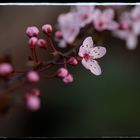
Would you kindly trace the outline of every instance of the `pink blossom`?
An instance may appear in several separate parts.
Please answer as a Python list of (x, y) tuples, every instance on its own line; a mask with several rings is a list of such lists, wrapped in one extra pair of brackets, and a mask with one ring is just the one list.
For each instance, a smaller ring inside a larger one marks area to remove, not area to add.
[(9, 74), (13, 71), (13, 68), (11, 64), (4, 62), (5, 63), (1, 63), (0, 66), (0, 76), (5, 76)]
[(72, 65), (77, 65), (78, 63), (77, 59), (75, 57), (71, 57), (69, 60), (69, 63)]
[(62, 31), (63, 38), (66, 42), (70, 44), (74, 42), (75, 39), (79, 33), (80, 29), (77, 19), (77, 15), (76, 12), (72, 12), (65, 14), (61, 14), (58, 19), (59, 26), (61, 33)]
[(34, 111), (36, 111), (40, 109), (40, 104), (41, 106), (40, 99), (38, 96), (33, 95), (29, 95), (27, 96), (25, 102), (26, 100), (26, 106), (29, 110)]
[[(138, 40), (137, 37), (140, 33), (140, 21), (138, 20), (134, 20), (132, 17), (131, 12), (124, 12), (120, 17), (119, 21), (120, 25), (120, 28), (119, 28), (113, 32), (114, 35), (119, 38), (126, 41), (126, 45), (128, 49), (132, 50), (136, 48)], [(122, 25), (125, 25), (125, 28), (122, 28)]]
[(43, 48), (47, 48), (47, 42), (43, 39), (38, 39), (37, 44), (38, 47)]
[(30, 37), (37, 36), (39, 33), (39, 29), (35, 26), (31, 26), (33, 27), (28, 27), (26, 30), (26, 34)]
[(57, 76), (61, 78), (63, 78), (67, 76), (68, 74), (68, 70), (67, 69), (62, 67), (63, 68), (59, 68), (57, 72)]
[(93, 16), (93, 21), (94, 27), (97, 31), (110, 30), (111, 30), (111, 31), (116, 29), (118, 28), (118, 24), (117, 23), (114, 19), (114, 10), (110, 8), (108, 9), (104, 9), (106, 10), (102, 11), (98, 9), (95, 10)]
[(67, 84), (68, 83), (74, 82), (72, 81), (74, 80), (72, 75), (70, 74), (69, 74), (63, 78), (63, 82)]
[(28, 42), (28, 43), (31, 48), (35, 48), (37, 44), (38, 39), (35, 37), (31, 37)]
[(94, 10), (94, 6), (92, 5), (83, 5), (85, 6), (81, 5), (79, 5), (75, 6), (75, 7), (77, 15), (77, 19), (80, 27), (84, 27), (86, 25), (92, 22), (93, 18)]
[(49, 24), (44, 25), (42, 26), (42, 30), (45, 34), (50, 35), (48, 34), (52, 33), (52, 26)]
[(38, 82), (40, 78), (39, 74), (35, 71), (31, 71), (27, 73), (27, 77), (28, 81), (33, 83)]
[(94, 46), (93, 42), (92, 37), (88, 37), (82, 42), (84, 43), (80, 46), (79, 53), (78, 53), (81, 58), (82, 56), (82, 64), (86, 69), (90, 70), (93, 74), (98, 75), (102, 74), (101, 73), (101, 69), (97, 61), (95, 60), (102, 57), (106, 54), (106, 49), (104, 47), (98, 46)]

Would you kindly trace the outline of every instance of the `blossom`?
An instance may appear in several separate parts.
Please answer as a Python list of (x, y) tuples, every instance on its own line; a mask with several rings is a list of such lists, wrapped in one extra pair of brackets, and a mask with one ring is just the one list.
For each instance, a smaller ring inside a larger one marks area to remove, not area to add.
[(88, 37), (82, 42), (84, 43), (80, 46), (79, 53), (78, 53), (81, 58), (82, 56), (82, 64), (86, 69), (90, 70), (93, 74), (98, 75), (102, 74), (101, 73), (101, 69), (97, 61), (95, 60), (102, 57), (106, 54), (106, 48), (99, 46), (94, 46), (93, 42), (92, 37)]
[(76, 12), (72, 12), (65, 14), (61, 14), (58, 18), (58, 22), (61, 33), (62, 31), (63, 38), (66, 42), (70, 44), (74, 42), (75, 38), (76, 38), (80, 31), (80, 28), (77, 20), (77, 16)]
[[(134, 15), (130, 12), (126, 12), (122, 13), (122, 14), (119, 19), (120, 28), (119, 28), (113, 32), (113, 35), (121, 39), (126, 41), (126, 45), (128, 49), (132, 50), (136, 48), (138, 40), (137, 37), (140, 33), (140, 20), (134, 20), (132, 15)], [(132, 12), (134, 12), (133, 10)]]
[(88, 24), (92, 22), (93, 18), (94, 10), (94, 6), (92, 5), (78, 5), (74, 7), (77, 14), (77, 19), (80, 27), (83, 27)]
[(114, 30), (118, 28), (118, 24), (117, 23), (114, 19), (114, 10), (110, 8), (108, 9), (104, 9), (106, 10), (102, 11), (98, 9), (95, 10), (93, 16), (93, 22), (94, 28), (98, 31), (109, 30), (113, 31), (111, 30)]

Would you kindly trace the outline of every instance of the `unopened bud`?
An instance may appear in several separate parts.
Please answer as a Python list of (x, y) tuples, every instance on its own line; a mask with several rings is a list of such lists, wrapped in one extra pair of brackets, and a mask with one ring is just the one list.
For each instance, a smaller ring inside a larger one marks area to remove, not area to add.
[(52, 33), (52, 26), (49, 24), (44, 25), (42, 26), (42, 30), (46, 35), (50, 35), (48, 34)]
[(47, 48), (47, 42), (43, 39), (39, 39), (37, 42), (37, 46), (41, 48)]
[(63, 82), (67, 84), (68, 83), (74, 82), (72, 81), (74, 80), (72, 75), (70, 74), (67, 75), (67, 76), (63, 78)]
[(35, 48), (37, 44), (38, 39), (35, 37), (33, 37), (29, 39), (28, 43), (31, 48)]
[(63, 78), (67, 76), (68, 74), (68, 70), (65, 68), (60, 68), (59, 70), (58, 68), (57, 75), (58, 77)]
[(0, 76), (6, 76), (10, 74), (13, 70), (13, 68), (11, 64), (7, 63), (1, 63), (0, 66)]
[(27, 80), (32, 83), (34, 83), (38, 82), (40, 78), (37, 72), (33, 71), (31, 71), (27, 73)]
[(33, 27), (28, 27), (26, 30), (26, 34), (30, 37), (37, 36), (39, 33), (39, 29), (35, 26), (31, 26)]
[(72, 65), (77, 65), (78, 63), (77, 59), (75, 57), (71, 57), (69, 60), (69, 63)]

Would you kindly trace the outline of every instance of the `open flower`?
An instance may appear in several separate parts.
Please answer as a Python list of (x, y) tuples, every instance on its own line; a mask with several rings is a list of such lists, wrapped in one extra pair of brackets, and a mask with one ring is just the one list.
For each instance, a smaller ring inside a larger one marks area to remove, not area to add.
[(58, 19), (58, 22), (61, 33), (62, 31), (63, 38), (66, 42), (71, 44), (71, 42), (72, 44), (79, 33), (80, 31), (79, 25), (77, 21), (77, 16), (76, 12), (71, 12), (66, 14), (61, 14)]
[(79, 5), (75, 6), (75, 7), (77, 15), (77, 19), (80, 27), (84, 27), (86, 25), (92, 22), (93, 18), (94, 6), (92, 5)]
[(108, 9), (104, 9), (106, 10), (102, 11), (98, 9), (95, 10), (93, 16), (93, 22), (94, 28), (98, 31), (109, 30), (113, 31), (111, 30), (114, 30), (118, 28), (118, 25), (116, 21), (114, 21), (114, 10), (110, 8)]
[[(134, 20), (133, 16), (132, 16), (131, 12), (124, 12), (120, 17), (119, 21), (120, 25), (120, 28), (114, 31), (113, 34), (119, 38), (126, 41), (126, 45), (128, 49), (132, 50), (136, 48), (138, 40), (137, 37), (140, 33), (140, 20)], [(132, 12), (134, 12), (133, 10)], [(125, 28), (124, 26), (125, 24)]]
[(106, 54), (106, 48), (99, 46), (94, 46), (93, 42), (92, 37), (87, 37), (83, 42), (83, 43), (80, 47), (79, 52), (79, 56), (82, 57), (82, 64), (86, 69), (90, 70), (93, 74), (98, 75), (102, 74), (101, 73), (101, 69), (97, 61), (95, 60), (102, 57)]

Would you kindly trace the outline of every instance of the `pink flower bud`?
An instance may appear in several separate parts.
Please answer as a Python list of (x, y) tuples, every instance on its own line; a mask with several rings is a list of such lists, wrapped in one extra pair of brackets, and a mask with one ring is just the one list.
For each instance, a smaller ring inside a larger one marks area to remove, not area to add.
[(42, 30), (45, 34), (50, 35), (48, 34), (52, 33), (52, 26), (49, 24), (44, 25), (42, 26)]
[(36, 111), (40, 109), (40, 103), (41, 105), (40, 100), (40, 98), (38, 96), (30, 95), (28, 97), (27, 95), (25, 102), (26, 100), (26, 106), (29, 110), (34, 111)]
[(128, 29), (129, 27), (130, 26), (126, 23), (120, 23), (120, 28), (124, 30)]
[(58, 39), (62, 39), (63, 37), (62, 32), (60, 31), (56, 31), (55, 33), (55, 37)]
[(33, 71), (31, 71), (27, 73), (27, 78), (29, 82), (33, 83), (38, 82), (40, 78), (37, 72)]
[(47, 42), (43, 39), (39, 39), (37, 42), (37, 46), (43, 48), (47, 48)]
[(69, 60), (69, 63), (72, 65), (77, 65), (78, 63), (77, 59), (75, 57), (71, 57)]
[(13, 70), (13, 68), (10, 64), (6, 63), (1, 63), (0, 66), (0, 76), (6, 76), (12, 72)]
[(68, 74), (68, 70), (65, 68), (59, 68), (57, 72), (57, 76), (61, 78), (63, 78), (67, 76)]
[(37, 44), (38, 39), (35, 37), (31, 37), (28, 42), (28, 43), (31, 48), (35, 48)]
[(37, 27), (35, 26), (31, 26), (33, 27), (28, 27), (26, 30), (26, 34), (30, 37), (37, 36), (39, 33), (39, 31)]
[(40, 96), (40, 90), (36, 88), (35, 88), (31, 90), (31, 94), (35, 96)]
[(67, 75), (67, 76), (63, 78), (63, 82), (67, 84), (68, 83), (74, 82), (72, 81), (74, 80), (72, 75), (70, 74)]

